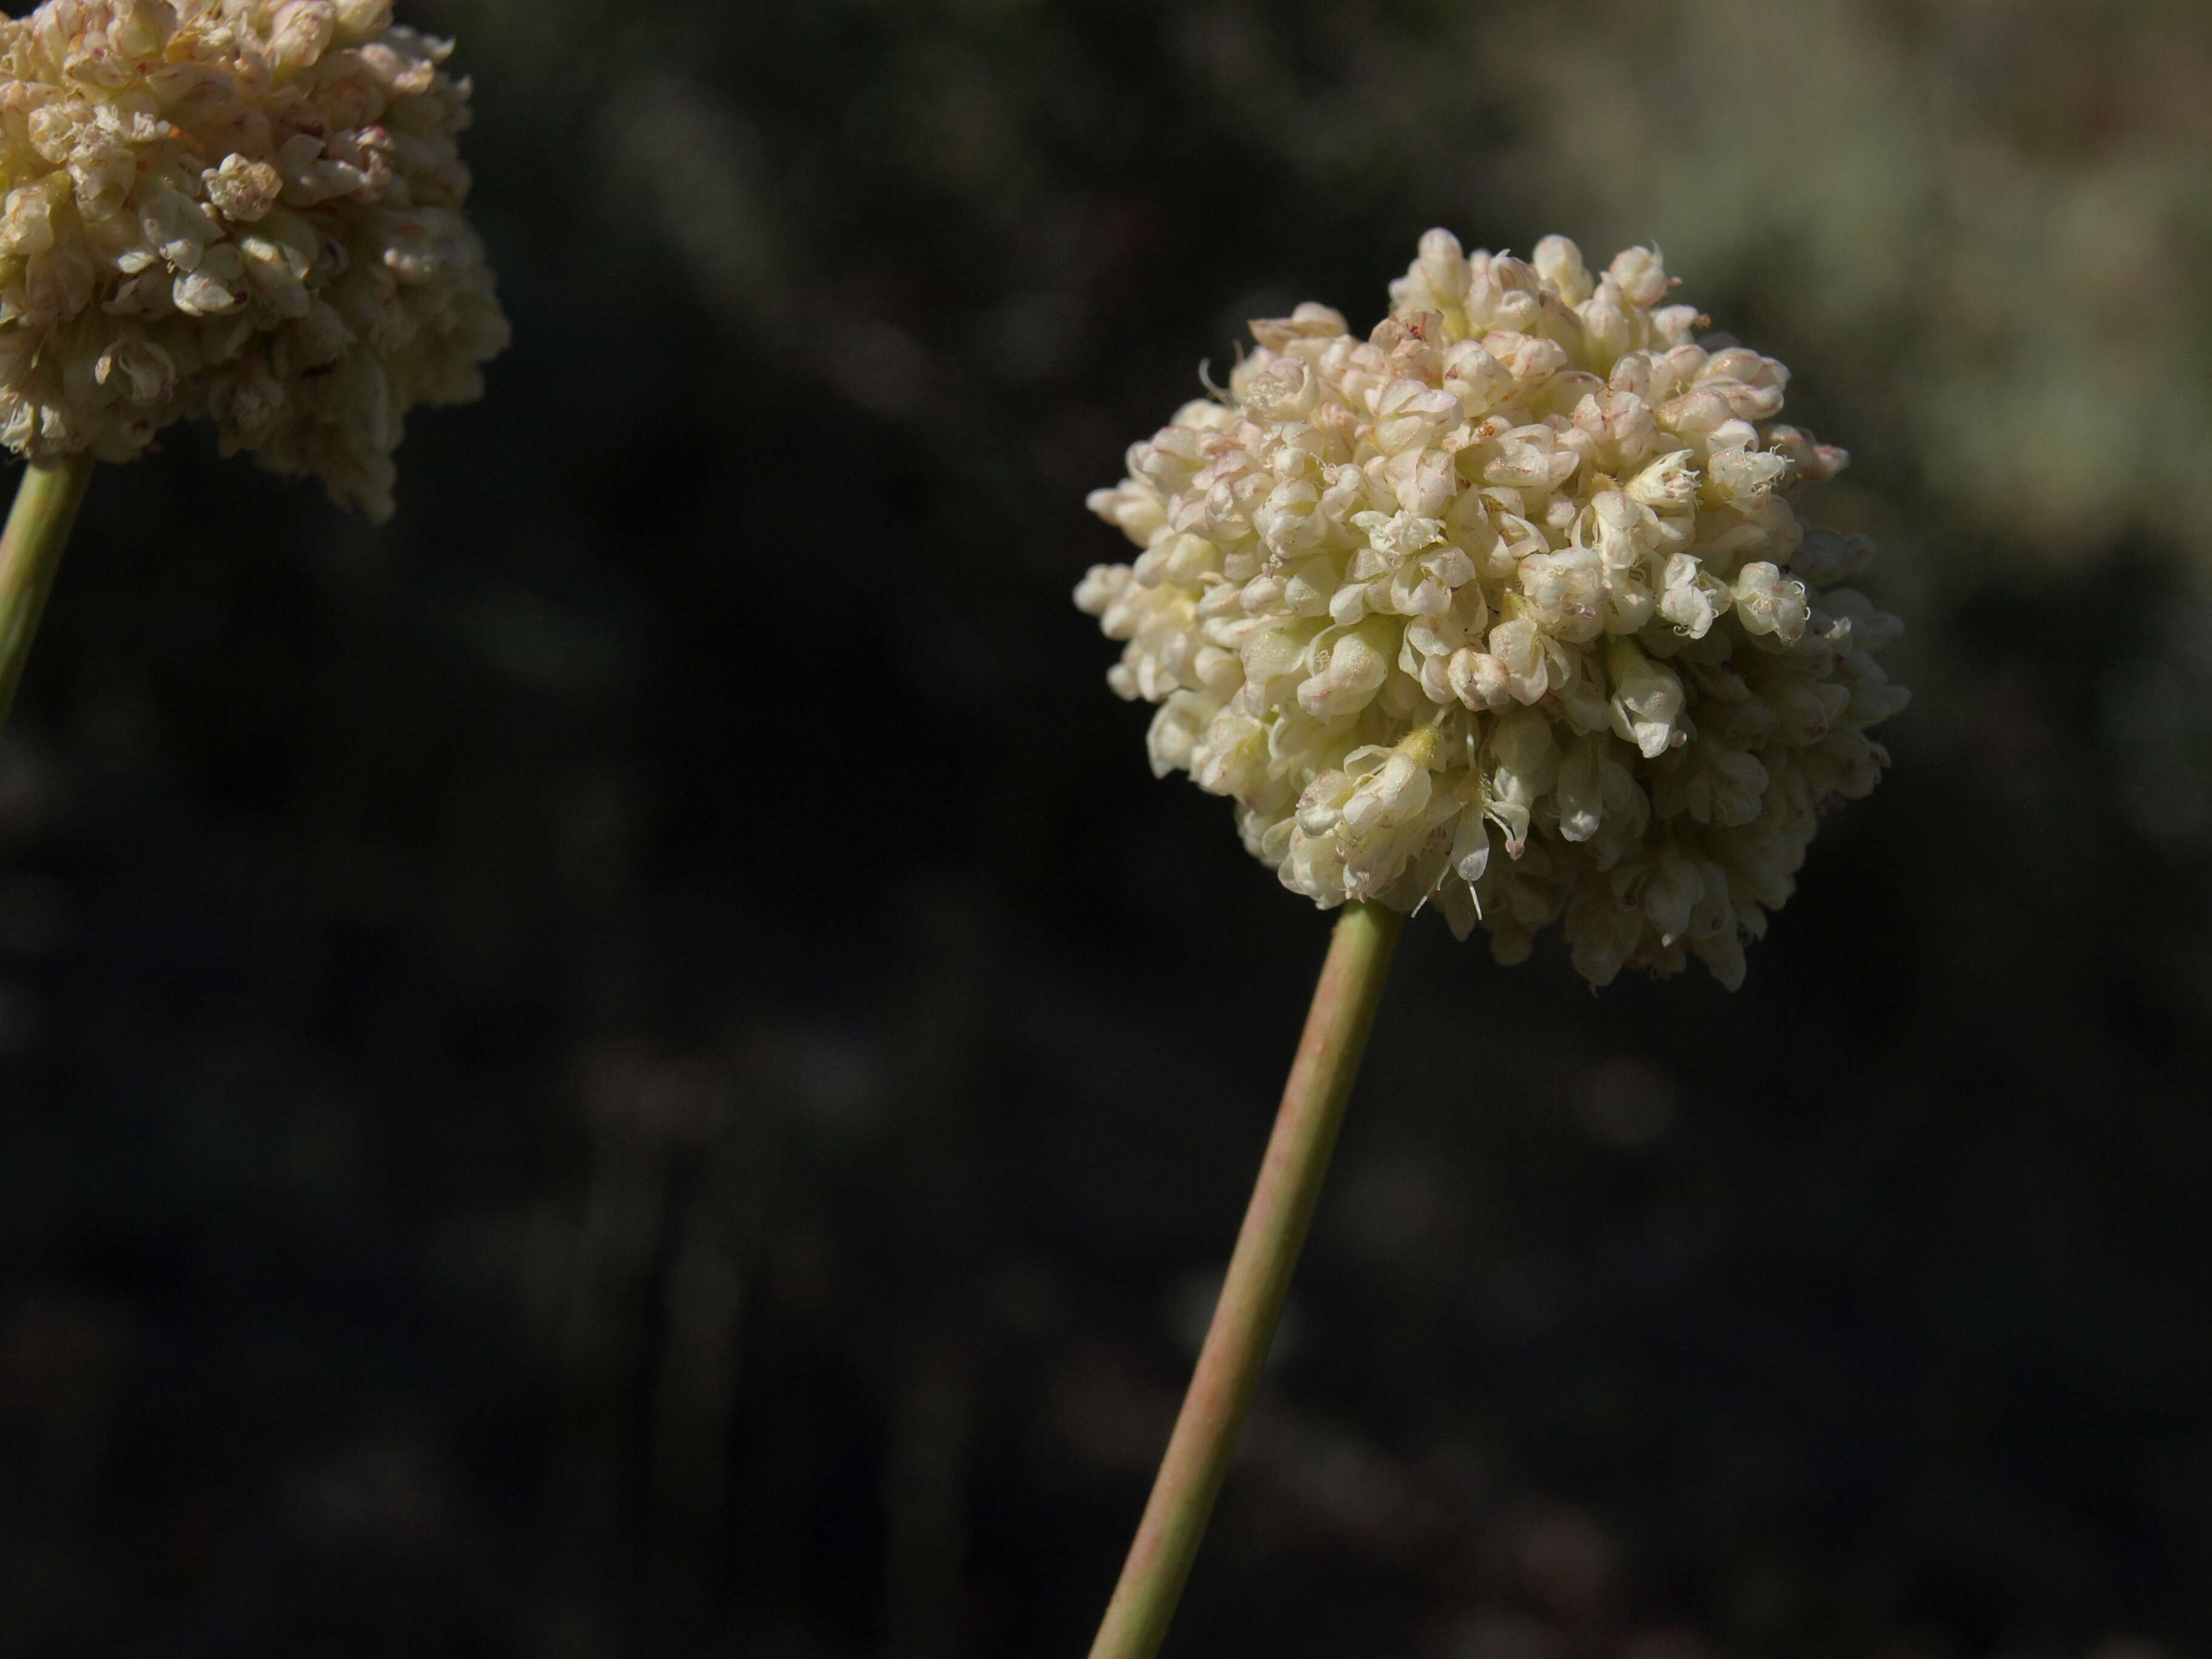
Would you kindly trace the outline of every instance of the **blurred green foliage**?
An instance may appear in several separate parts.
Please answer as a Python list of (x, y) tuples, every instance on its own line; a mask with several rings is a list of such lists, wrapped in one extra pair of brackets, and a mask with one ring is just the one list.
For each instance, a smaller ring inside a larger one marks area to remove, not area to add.
[(2212, 818), (2212, 653), (2203, 625), (2207, 23), (2192, 7), (1261, 4), (444, 2), (404, 14), (459, 40), (478, 84), (475, 201), (518, 332), (483, 406), (422, 417), (401, 453), (400, 517), (375, 532), (180, 434), (160, 456), (98, 478), (0, 760), (0, 1521), (9, 1537), (0, 1654), (1022, 1655), (1080, 1650), (1113, 1577), (1255, 1160), (1326, 926), (1240, 854), (1223, 804), (1153, 780), (1071, 584), (1118, 544), (1080, 505), (1256, 316), (1312, 296), (1369, 319), (1429, 223), (1492, 246), (1655, 240), (1716, 321), (1797, 368), (1791, 411), (1858, 455), (1822, 511), (1885, 542), (1873, 586), (1911, 625), (1892, 778), (1829, 826), (1738, 996), (1692, 979), (1587, 994), (1554, 950), (1516, 972), (1412, 927), (1271, 1383), (1187, 1605), (1176, 1651), (1487, 1659), (2160, 1656), (2212, 1644), (2212, 1240), (2206, 837)]

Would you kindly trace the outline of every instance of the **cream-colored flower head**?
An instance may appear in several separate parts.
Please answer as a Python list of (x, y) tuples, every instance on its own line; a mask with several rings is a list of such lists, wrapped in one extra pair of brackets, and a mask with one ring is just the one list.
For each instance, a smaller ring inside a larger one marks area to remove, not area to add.
[(1729, 987), (1743, 975), (1743, 943), (1788, 896), (1821, 811), (1871, 790), (1888, 756), (1866, 732), (1906, 702), (1874, 659), (1901, 626), (1841, 581), (1865, 565), (1870, 543), (1803, 526), (1790, 504), (1802, 485), (1839, 471), (1846, 456), (1781, 423), (1784, 366), (1720, 337), (1698, 342), (1695, 309), (1660, 304), (1671, 285), (1654, 250), (1629, 249), (1594, 277), (1573, 242), (1548, 236), (1529, 262), (1476, 252), (1436, 229), (1391, 293), (1392, 312), (1363, 343), (1324, 305), (1251, 325), (1257, 343), (1218, 399), (1195, 402), (1128, 455), (1129, 477), (1089, 503), (1146, 550), (1130, 565), (1093, 567), (1075, 597), (1126, 649), (1109, 680), (1121, 696), (1159, 703), (1148, 738), (1153, 766), (1235, 799), (1246, 847), (1321, 906), (1372, 899), (1409, 912), (1433, 899), (1461, 936), (1484, 924), (1502, 962), (1525, 957), (1537, 933), (1562, 920), (1577, 969), (1600, 985), (1629, 964), (1671, 974), (1694, 951)]
[(246, 450), (273, 471), (319, 476), (334, 499), (382, 519), (392, 512), (392, 452), (410, 406), (480, 396), (479, 367), (508, 339), (482, 245), (460, 211), (471, 181), (455, 150), (471, 87), (441, 69), (451, 46), (392, 24), (390, 0), (52, 0), (0, 28), (0, 441), (35, 461), (87, 449), (103, 460), (131, 459), (173, 421), (201, 415), (214, 421), (224, 454)]

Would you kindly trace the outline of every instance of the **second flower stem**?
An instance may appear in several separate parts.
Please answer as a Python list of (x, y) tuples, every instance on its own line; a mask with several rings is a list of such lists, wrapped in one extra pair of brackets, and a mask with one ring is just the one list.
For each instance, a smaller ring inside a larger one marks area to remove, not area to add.
[(48, 464), (27, 465), (0, 540), (0, 726), (4, 725), (94, 464), (89, 453), (80, 452)]
[(1380, 997), (1403, 916), (1379, 905), (1352, 902), (1340, 913), (1273, 1131), (1200, 1357), (1130, 1553), (1091, 1652), (1091, 1659), (1152, 1659), (1161, 1646), (1194, 1559), (1283, 1307)]

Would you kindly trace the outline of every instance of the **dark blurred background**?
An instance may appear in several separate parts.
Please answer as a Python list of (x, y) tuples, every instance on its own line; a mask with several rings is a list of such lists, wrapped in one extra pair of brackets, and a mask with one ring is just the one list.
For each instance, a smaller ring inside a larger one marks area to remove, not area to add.
[(1103, 686), (1114, 651), (1066, 599), (1085, 566), (1127, 551), (1081, 505), (1257, 316), (1320, 297), (1368, 325), (1429, 224), (1496, 248), (1565, 230), (1595, 257), (1656, 240), (1692, 301), (1798, 372), (1791, 411), (1857, 457), (1814, 510), (1885, 543), (1873, 591), (1910, 621), (1889, 781), (1830, 824), (1739, 994), (1695, 976), (1589, 993), (1553, 947), (1510, 973), (1425, 920), (1410, 928), (1277, 1358), (1170, 1649), (1184, 1659), (2173, 1659), (2212, 1650), (2212, 943), (2211, 25), (2197, 6), (1809, 0), (1540, 9), (1406, 0), (422, 1), (401, 18), (459, 38), (481, 116), (466, 150), (517, 339), (481, 405), (413, 421), (395, 522), (373, 530), (186, 433), (96, 483), (0, 758), (0, 1653), (13, 1656), (1055, 1656), (1083, 1651), (1134, 1521), (1261, 1147), (1328, 925), (1239, 852), (1225, 805), (1147, 773), (1139, 710)]

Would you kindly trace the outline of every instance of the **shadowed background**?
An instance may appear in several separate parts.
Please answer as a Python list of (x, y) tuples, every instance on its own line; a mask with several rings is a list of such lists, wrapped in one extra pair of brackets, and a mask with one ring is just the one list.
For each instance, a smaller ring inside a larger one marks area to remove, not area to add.
[(1588, 993), (1554, 943), (1510, 973), (1425, 917), (1409, 930), (1285, 1334), (1170, 1652), (1426, 1659), (2159, 1659), (2212, 1647), (2212, 1066), (2207, 845), (2212, 832), (2212, 26), (2191, 7), (2061, 5), (1251, 3), (402, 0), (478, 80), (474, 201), (518, 334), (482, 405), (414, 421), (393, 523), (375, 531), (178, 431), (157, 457), (98, 476), (0, 758), (0, 1655), (1030, 1656), (1080, 1652), (1120, 1562), (1255, 1167), (1328, 924), (1238, 850), (1227, 805), (1148, 775), (1139, 710), (1103, 687), (1115, 651), (1066, 598), (1085, 566), (1127, 551), (1081, 505), (1259, 316), (1318, 297), (1366, 327), (1431, 223), (1491, 247), (1660, 242), (1689, 300), (1796, 371), (1790, 414), (1856, 458), (1809, 509), (1883, 541), (1870, 590), (1909, 622), (1890, 778), (1828, 825), (1737, 995), (1692, 975)]

